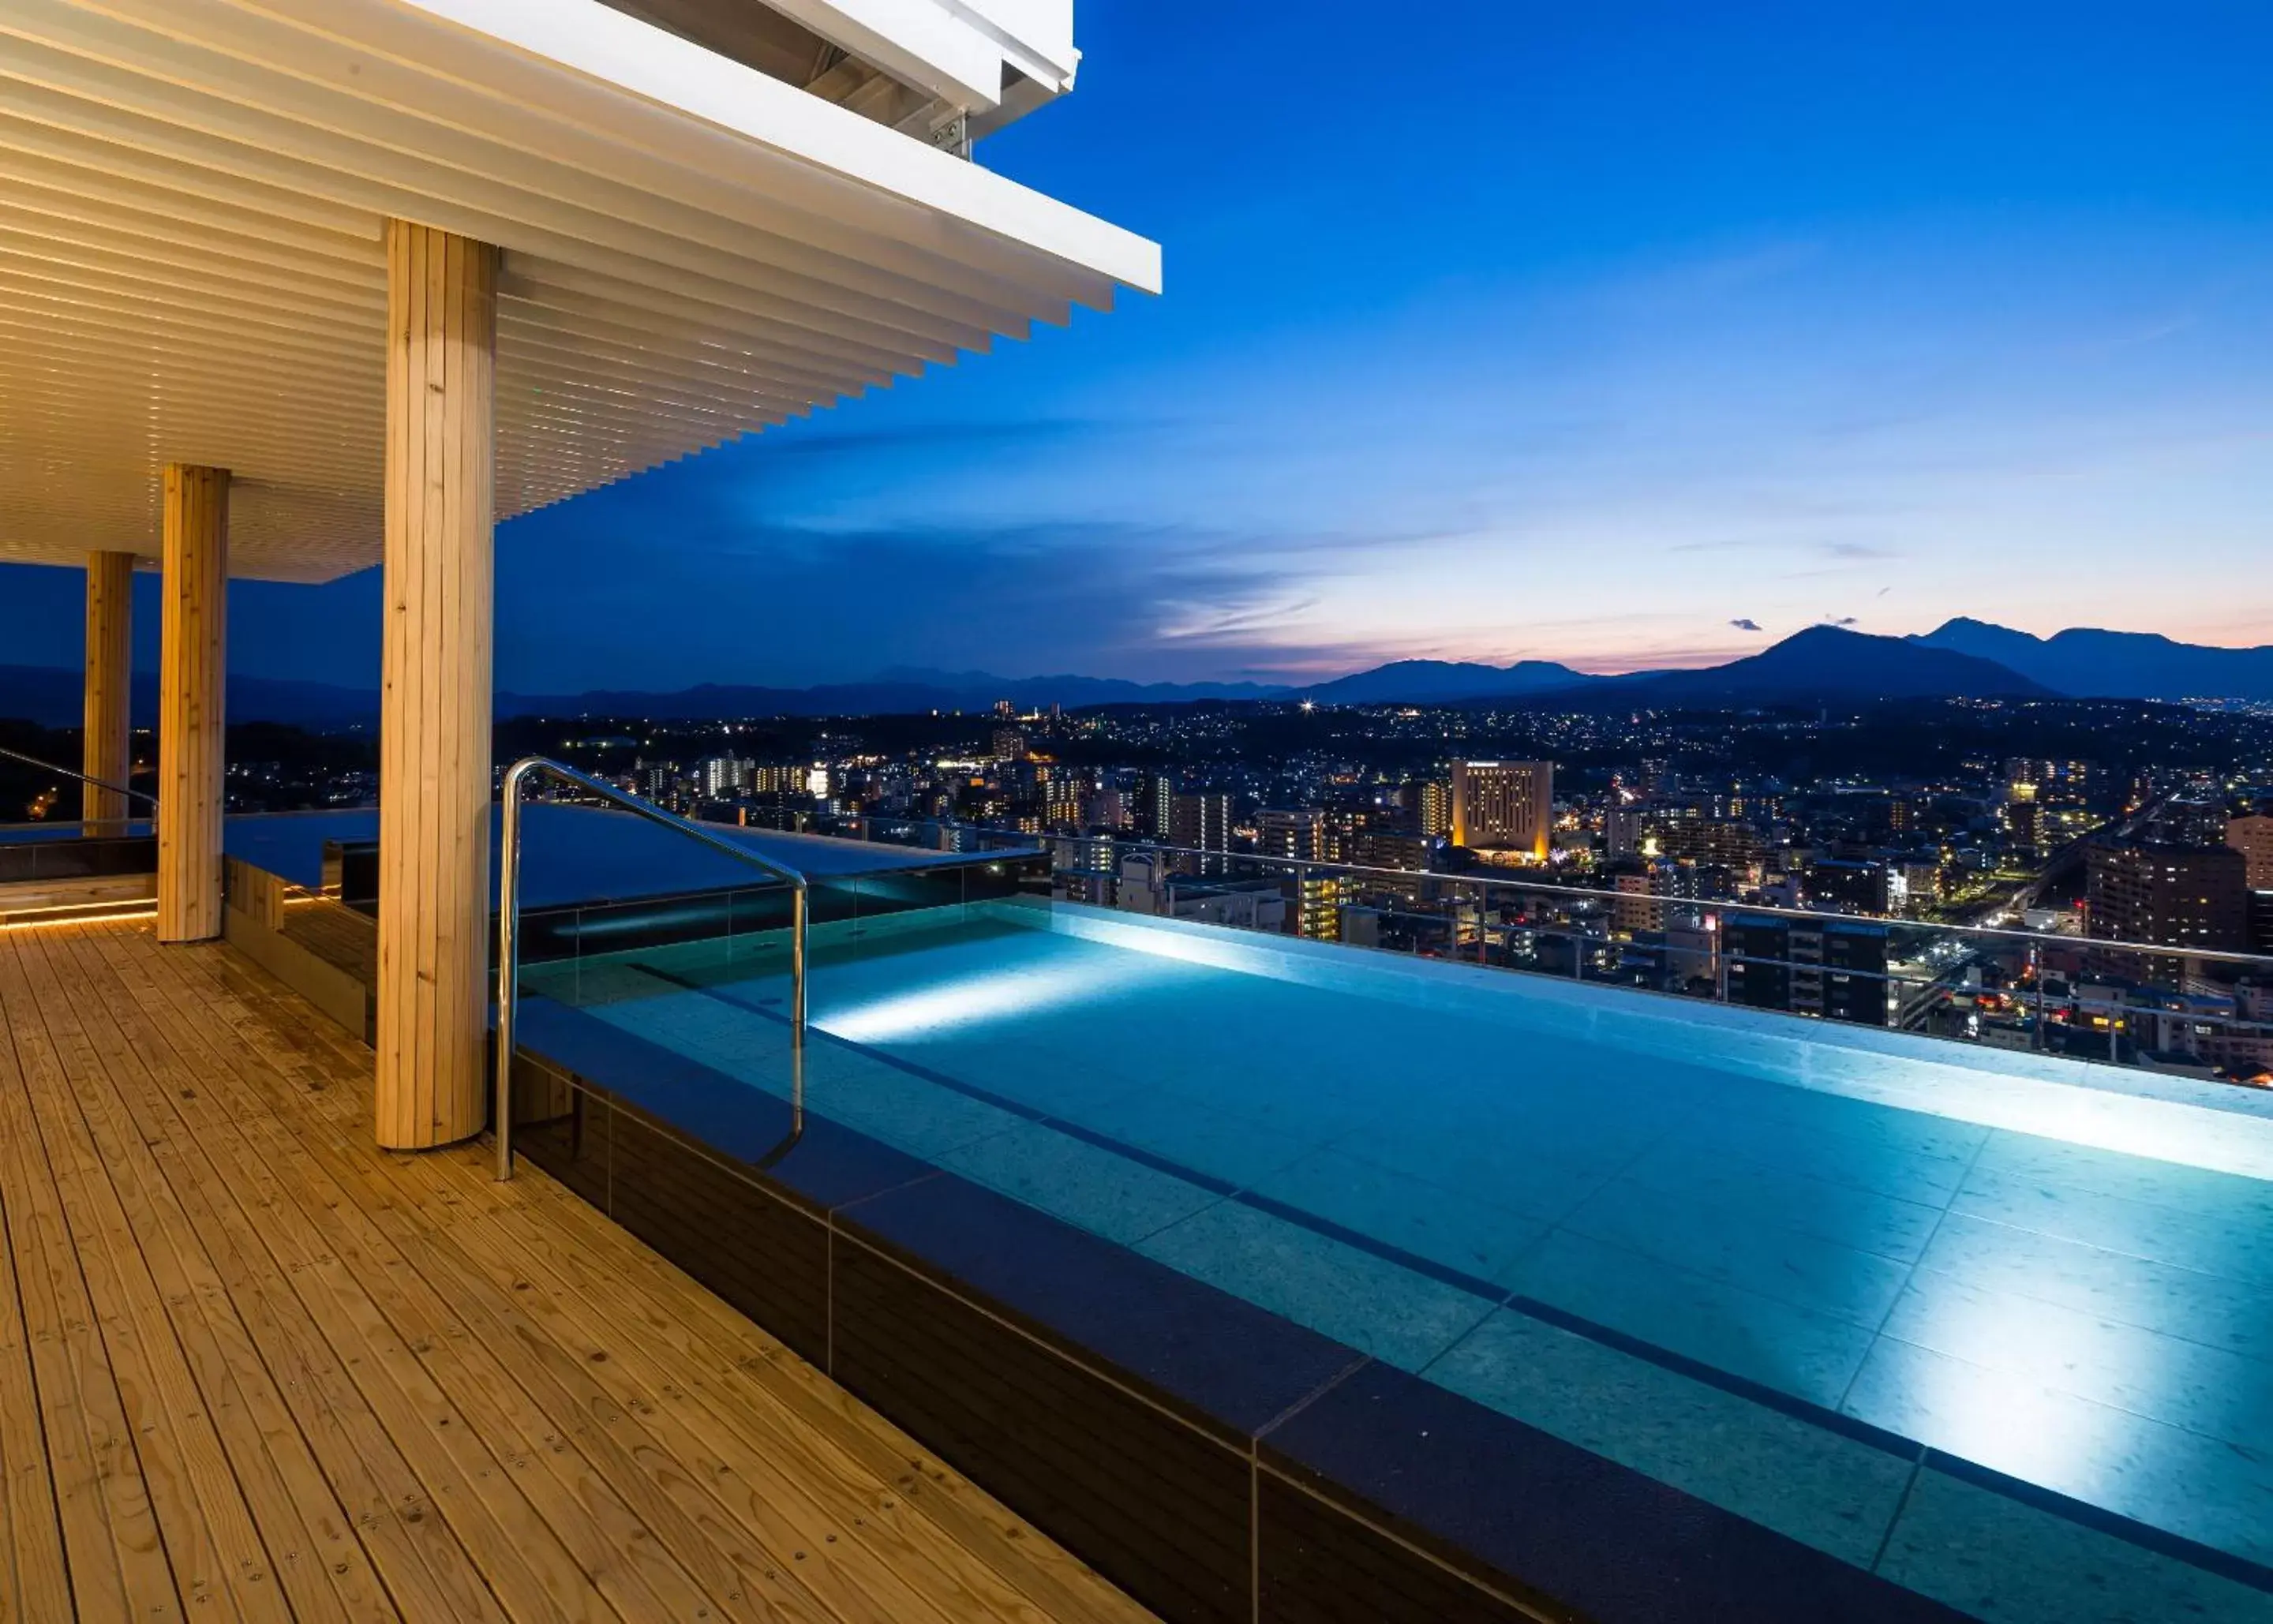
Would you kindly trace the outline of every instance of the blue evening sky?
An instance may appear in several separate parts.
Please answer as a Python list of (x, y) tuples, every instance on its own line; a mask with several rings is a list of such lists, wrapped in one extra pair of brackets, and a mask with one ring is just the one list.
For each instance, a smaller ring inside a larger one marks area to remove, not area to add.
[[(2273, 642), (2273, 11), (2262, 4), (1556, 4), (1489, 0), (1394, 9), (1333, 0), (1079, 0), (1080, 88), (980, 147), (988, 166), (1162, 241), (1168, 290), (897, 385), (805, 423), (507, 526), (499, 533), (499, 685), (522, 691), (859, 678), (895, 665), (1193, 679), (1332, 673), (1392, 657), (1560, 658), (1598, 670), (1723, 659), (1821, 618), (1905, 632), (1966, 613), (2038, 632), (2101, 624), (2221, 643)], [(234, 669), (370, 685), (377, 680), (378, 582), (369, 574), (322, 588), (239, 586), (232, 600)], [(0, 662), (76, 662), (78, 577), (24, 568), (0, 572)]]

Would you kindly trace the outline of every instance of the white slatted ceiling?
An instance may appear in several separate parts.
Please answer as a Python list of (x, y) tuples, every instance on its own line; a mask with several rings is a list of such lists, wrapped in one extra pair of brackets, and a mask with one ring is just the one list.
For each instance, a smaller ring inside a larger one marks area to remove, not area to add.
[[(511, 517), (821, 407), (1111, 298), (1117, 284), (1158, 287), (1152, 246), (787, 86), (606, 11), (597, 35), (735, 95), (739, 128), (726, 128), (439, 16), (431, 0), (8, 0), (0, 8), (0, 557), (76, 564), (98, 548), (157, 554), (157, 468), (170, 460), (234, 469), (231, 553), (237, 574), (317, 581), (371, 565), (379, 558), (385, 295), (381, 222), (394, 213), (501, 245), (497, 416), (499, 517)], [(551, 0), (557, 22), (598, 10), (587, 0)], [(458, 0), (460, 14), (512, 0)]]

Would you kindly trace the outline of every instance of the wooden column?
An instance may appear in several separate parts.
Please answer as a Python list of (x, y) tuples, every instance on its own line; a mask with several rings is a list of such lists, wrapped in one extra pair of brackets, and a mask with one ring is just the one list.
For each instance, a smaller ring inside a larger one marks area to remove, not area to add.
[(229, 470), (168, 464), (163, 475), (163, 594), (159, 742), (157, 935), (162, 942), (190, 942), (216, 938), (222, 932), (222, 842)]
[[(135, 556), (126, 552), (101, 551), (89, 554), (86, 577), (85, 684), (82, 771), (93, 778), (124, 785), (131, 772), (131, 587)], [(131, 816), (127, 797), (110, 790), (84, 785), (82, 811), (89, 833), (117, 828)]]
[(496, 251), (430, 228), (392, 221), (386, 238), (389, 285), (385, 520), (385, 631), (381, 735), (376, 1132), (382, 1147), (415, 1149), (472, 1136), (484, 1126), (491, 882), (494, 297)]

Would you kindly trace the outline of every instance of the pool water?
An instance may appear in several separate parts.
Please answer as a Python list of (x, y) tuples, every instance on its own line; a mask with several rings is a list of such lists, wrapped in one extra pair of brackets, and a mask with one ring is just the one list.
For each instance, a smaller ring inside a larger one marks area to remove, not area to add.
[[(1982, 1616), (2017, 1620), (2273, 1618), (2273, 1601), (2248, 1565), (2273, 1562), (2273, 1114), (2179, 1087), (2115, 1087), (2094, 1067), (1504, 975), (1072, 909), (1008, 903), (931, 910), (820, 933), (813, 959), (807, 1107), (1535, 1426)], [(530, 967), (523, 984), (761, 1089), (786, 1091), (786, 957), (777, 938), (703, 942)], [(1920, 1463), (1922, 1445), (2236, 1559), (2227, 1564)]]

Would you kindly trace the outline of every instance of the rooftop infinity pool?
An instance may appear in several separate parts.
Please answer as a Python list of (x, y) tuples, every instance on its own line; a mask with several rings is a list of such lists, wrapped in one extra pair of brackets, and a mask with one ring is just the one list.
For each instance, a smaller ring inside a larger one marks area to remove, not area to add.
[[(807, 1108), (1480, 1403), (1960, 1609), (1999, 1620), (2273, 1619), (2273, 1102), (2242, 1090), (1287, 940), (1011, 900), (815, 930)], [(777, 932), (529, 965), (527, 988), (772, 1095), (788, 1089), (786, 948)]]

